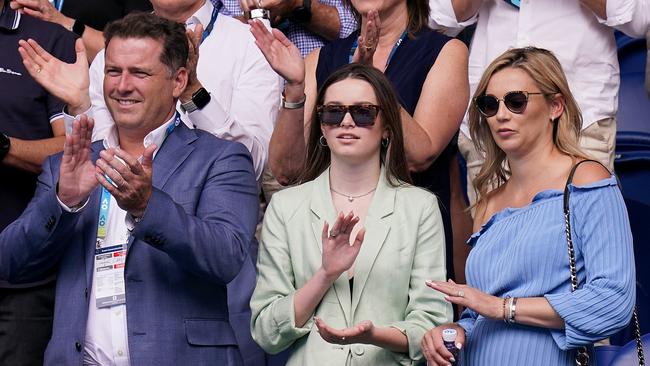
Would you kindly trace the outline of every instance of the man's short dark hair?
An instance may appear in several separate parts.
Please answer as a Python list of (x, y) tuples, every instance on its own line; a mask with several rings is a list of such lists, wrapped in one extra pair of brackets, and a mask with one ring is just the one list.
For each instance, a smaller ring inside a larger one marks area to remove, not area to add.
[(126, 39), (131, 38), (150, 38), (162, 42), (163, 46), (163, 50), (160, 56), (160, 61), (168, 67), (172, 76), (180, 67), (185, 67), (188, 59), (189, 50), (185, 27), (183, 24), (162, 18), (151, 13), (139, 12), (133, 12), (121, 19), (109, 23), (104, 32), (105, 42), (106, 49), (113, 37)]

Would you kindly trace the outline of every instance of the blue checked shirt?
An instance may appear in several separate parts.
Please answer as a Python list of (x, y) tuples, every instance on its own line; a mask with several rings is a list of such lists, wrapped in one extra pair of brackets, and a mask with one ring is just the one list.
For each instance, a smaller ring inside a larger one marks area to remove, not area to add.
[[(326, 39), (312, 32), (306, 28), (298, 24), (291, 23), (285, 31), (287, 37), (297, 46), (300, 51), (302, 56), (304, 57), (315, 49), (321, 47), (327, 43)], [(357, 22), (350, 8), (344, 6), (342, 1), (338, 0), (320, 0), (320, 3), (334, 7), (338, 10), (340, 25), (339, 38), (344, 38), (348, 36), (357, 29)], [(229, 16), (239, 16), (243, 15), (239, 0), (210, 0), (214, 5), (222, 1), (223, 7), (220, 13)]]

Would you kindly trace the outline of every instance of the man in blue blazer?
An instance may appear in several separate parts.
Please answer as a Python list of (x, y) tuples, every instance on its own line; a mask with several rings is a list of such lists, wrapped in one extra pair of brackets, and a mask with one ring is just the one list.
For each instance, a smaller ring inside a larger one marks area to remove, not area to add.
[(82, 42), (77, 42), (77, 63), (65, 64), (53, 58), (32, 41), (19, 43), (27, 71), (49, 91), (67, 103), (68, 112), (78, 118), (67, 117), (66, 147), (63, 154), (51, 157), (44, 165), (35, 196), (21, 217), (0, 234), (0, 277), (15, 282), (32, 281), (56, 271), (58, 278), (53, 334), (45, 355), (46, 365), (96, 364), (105, 365), (240, 365), (241, 359), (234, 334), (228, 320), (226, 284), (237, 275), (248, 257), (247, 249), (252, 239), (257, 216), (257, 188), (250, 155), (242, 144), (218, 139), (207, 133), (184, 126), (175, 110), (176, 102), (187, 83), (188, 44), (183, 26), (149, 14), (132, 14), (108, 27), (106, 31), (106, 62), (104, 88), (106, 103), (115, 122), (114, 129), (106, 139), (90, 144), (93, 123), (88, 88), (87, 64)]

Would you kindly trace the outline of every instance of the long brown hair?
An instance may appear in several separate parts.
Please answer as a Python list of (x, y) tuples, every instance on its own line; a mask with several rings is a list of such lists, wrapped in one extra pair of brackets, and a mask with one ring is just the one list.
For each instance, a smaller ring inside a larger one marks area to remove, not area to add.
[[(554, 120), (553, 133), (553, 141), (556, 147), (564, 154), (578, 158), (587, 158), (586, 154), (580, 149), (578, 140), (582, 125), (582, 116), (578, 106), (569, 88), (566, 77), (557, 58), (548, 50), (532, 47), (527, 47), (508, 50), (492, 62), (486, 69), (477, 87), (474, 98), (484, 95), (490, 80), (495, 73), (507, 68), (516, 68), (524, 71), (531, 77), (549, 102), (558, 94), (562, 94), (564, 101), (564, 110), (561, 116)], [(476, 205), (480, 204), (490, 190), (497, 188), (505, 183), (510, 173), (505, 165), (506, 153), (498, 147), (492, 135), (486, 119), (478, 110), (474, 101), (469, 107), (469, 125), (471, 137), (477, 150), (485, 155), (485, 161), (473, 182), (479, 197)]]
[[(406, 0), (407, 4), (408, 18), (408, 22), (407, 31), (410, 37), (413, 37), (415, 33), (419, 32), (420, 30), (428, 28), (428, 20), (430, 12), (429, 4), (427, 0)], [(361, 14), (359, 14), (352, 4), (350, 0), (343, 0), (344, 5), (351, 9), (358, 23), (359, 27), (361, 27)]]
[(323, 104), (326, 92), (331, 85), (346, 79), (356, 79), (365, 81), (371, 85), (381, 109), (380, 113), (384, 128), (388, 130), (390, 144), (380, 147), (380, 164), (386, 165), (386, 178), (391, 185), (397, 186), (405, 182), (410, 183), (411, 181), (407, 168), (404, 146), (400, 110), (400, 106), (391, 84), (382, 72), (373, 67), (357, 63), (352, 63), (342, 67), (330, 75), (319, 90), (310, 123), (310, 131), (307, 143), (307, 154), (303, 171), (299, 179), (300, 184), (314, 179), (327, 169), (331, 162), (331, 154), (328, 146), (322, 146), (319, 142), (322, 135), (316, 107)]

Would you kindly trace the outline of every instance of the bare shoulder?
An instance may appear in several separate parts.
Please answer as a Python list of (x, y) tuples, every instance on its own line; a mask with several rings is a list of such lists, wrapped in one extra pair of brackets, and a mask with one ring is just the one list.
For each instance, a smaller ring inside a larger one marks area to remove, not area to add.
[(467, 46), (463, 42), (455, 38), (450, 40), (445, 44), (441, 50), (440, 55), (455, 57), (467, 58), (469, 52)]
[(587, 161), (580, 164), (576, 170), (573, 179), (573, 184), (577, 186), (581, 186), (588, 185), (595, 182), (605, 179), (609, 178), (611, 174), (604, 166), (596, 162), (592, 161)]

